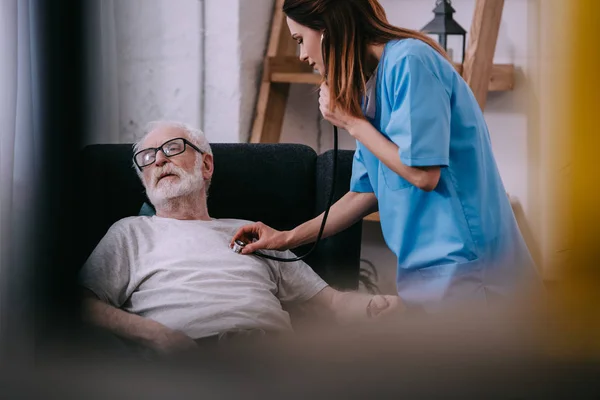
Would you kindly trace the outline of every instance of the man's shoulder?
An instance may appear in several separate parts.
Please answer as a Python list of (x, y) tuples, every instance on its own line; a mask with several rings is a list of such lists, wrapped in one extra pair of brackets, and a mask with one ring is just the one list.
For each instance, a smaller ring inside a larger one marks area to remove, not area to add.
[(147, 225), (150, 223), (151, 217), (143, 216), (129, 216), (131, 217), (126, 217), (119, 220), (113, 223), (109, 229), (109, 232), (113, 232), (115, 233), (125, 231), (129, 231), (133, 229), (137, 228), (141, 226)]
[(144, 216), (131, 216), (120, 219), (113, 224), (115, 226), (129, 226), (147, 222), (152, 219), (150, 218), (152, 217)]

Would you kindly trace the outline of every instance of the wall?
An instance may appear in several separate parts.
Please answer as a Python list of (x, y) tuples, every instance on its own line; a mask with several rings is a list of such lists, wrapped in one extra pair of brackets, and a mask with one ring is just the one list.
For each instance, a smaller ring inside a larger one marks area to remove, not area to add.
[(206, 13), (205, 24), (206, 61), (204, 65), (205, 77), (205, 86), (204, 129), (209, 140), (217, 142), (247, 142), (251, 128), (257, 92), (273, 6), (273, 0), (254, 0), (250, 1), (234, 0), (204, 0)]
[[(274, 0), (179, 0), (175, 2), (167, 0), (128, 0), (114, 2), (114, 27), (116, 34), (116, 62), (119, 109), (118, 113), (119, 141), (130, 142), (138, 138), (145, 123), (152, 120), (164, 118), (184, 121), (204, 129), (209, 139), (216, 142), (246, 142), (249, 134)], [(104, 16), (101, 25), (110, 30), (111, 23)]]
[(202, 125), (202, 93), (203, 89), (202, 74), (203, 59), (202, 40), (202, 2), (195, 0), (177, 0), (176, 5), (170, 0), (128, 0), (115, 2), (115, 22), (118, 78), (119, 124), (121, 142), (130, 142), (139, 136), (141, 130), (148, 121), (163, 118), (181, 120), (194, 125)]

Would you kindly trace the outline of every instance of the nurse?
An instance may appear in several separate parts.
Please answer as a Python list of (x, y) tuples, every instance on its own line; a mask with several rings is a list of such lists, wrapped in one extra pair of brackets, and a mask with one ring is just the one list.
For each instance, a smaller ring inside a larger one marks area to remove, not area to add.
[[(320, 90), (320, 109), (324, 118), (347, 132), (357, 140), (350, 191), (331, 208), (323, 238), (338, 233), (379, 208), (385, 242), (397, 257), (397, 289), (404, 302), (431, 311), (454, 305), (488, 306), (496, 301), (516, 299), (517, 291), (539, 282), (534, 265), (517, 225), (494, 159), (488, 130), (481, 110), (469, 87), (455, 69), (442, 48), (426, 35), (389, 24), (382, 6), (375, 0), (286, 0), (283, 7), (291, 34), (301, 47), (300, 58), (327, 77)], [(233, 237), (249, 243), (244, 250), (245, 255), (261, 249), (288, 250), (315, 241), (322, 221), (322, 215), (289, 231), (277, 231), (261, 223), (244, 226)]]

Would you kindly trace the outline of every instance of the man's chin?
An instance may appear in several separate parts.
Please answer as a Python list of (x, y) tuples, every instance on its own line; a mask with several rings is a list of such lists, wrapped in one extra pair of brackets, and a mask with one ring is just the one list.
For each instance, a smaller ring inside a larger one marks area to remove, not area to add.
[(159, 208), (167, 206), (174, 201), (176, 197), (167, 196), (163, 195), (152, 195), (148, 192), (148, 198), (155, 208)]
[(159, 183), (152, 191), (148, 192), (148, 197), (157, 202), (163, 203), (172, 199), (177, 196), (178, 191), (176, 187), (168, 187), (170, 186), (165, 184), (161, 185)]
[(161, 185), (161, 187), (158, 187), (148, 194), (149, 198), (154, 202), (164, 204), (174, 200), (180, 197), (183, 197), (188, 194), (187, 191), (182, 188), (178, 185)]
[(202, 184), (198, 187), (193, 187), (193, 185), (187, 185), (185, 181), (181, 181), (178, 179), (174, 181), (170, 179), (163, 178), (155, 184), (153, 188), (147, 191), (149, 200), (156, 206), (158, 204), (167, 204), (179, 198), (187, 196), (202, 189)]
[(176, 175), (169, 175), (159, 179), (155, 184), (154, 187), (157, 188), (161, 186), (169, 185), (173, 185), (181, 181), (180, 177)]

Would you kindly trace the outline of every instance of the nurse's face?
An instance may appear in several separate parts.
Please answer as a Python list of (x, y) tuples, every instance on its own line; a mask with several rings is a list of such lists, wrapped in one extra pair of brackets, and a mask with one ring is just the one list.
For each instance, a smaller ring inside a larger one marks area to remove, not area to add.
[(287, 22), (292, 37), (297, 41), (300, 46), (300, 61), (307, 62), (321, 74), (323, 75), (326, 71), (324, 65), (321, 47), (321, 39), (322, 33), (297, 23), (288, 17)]

